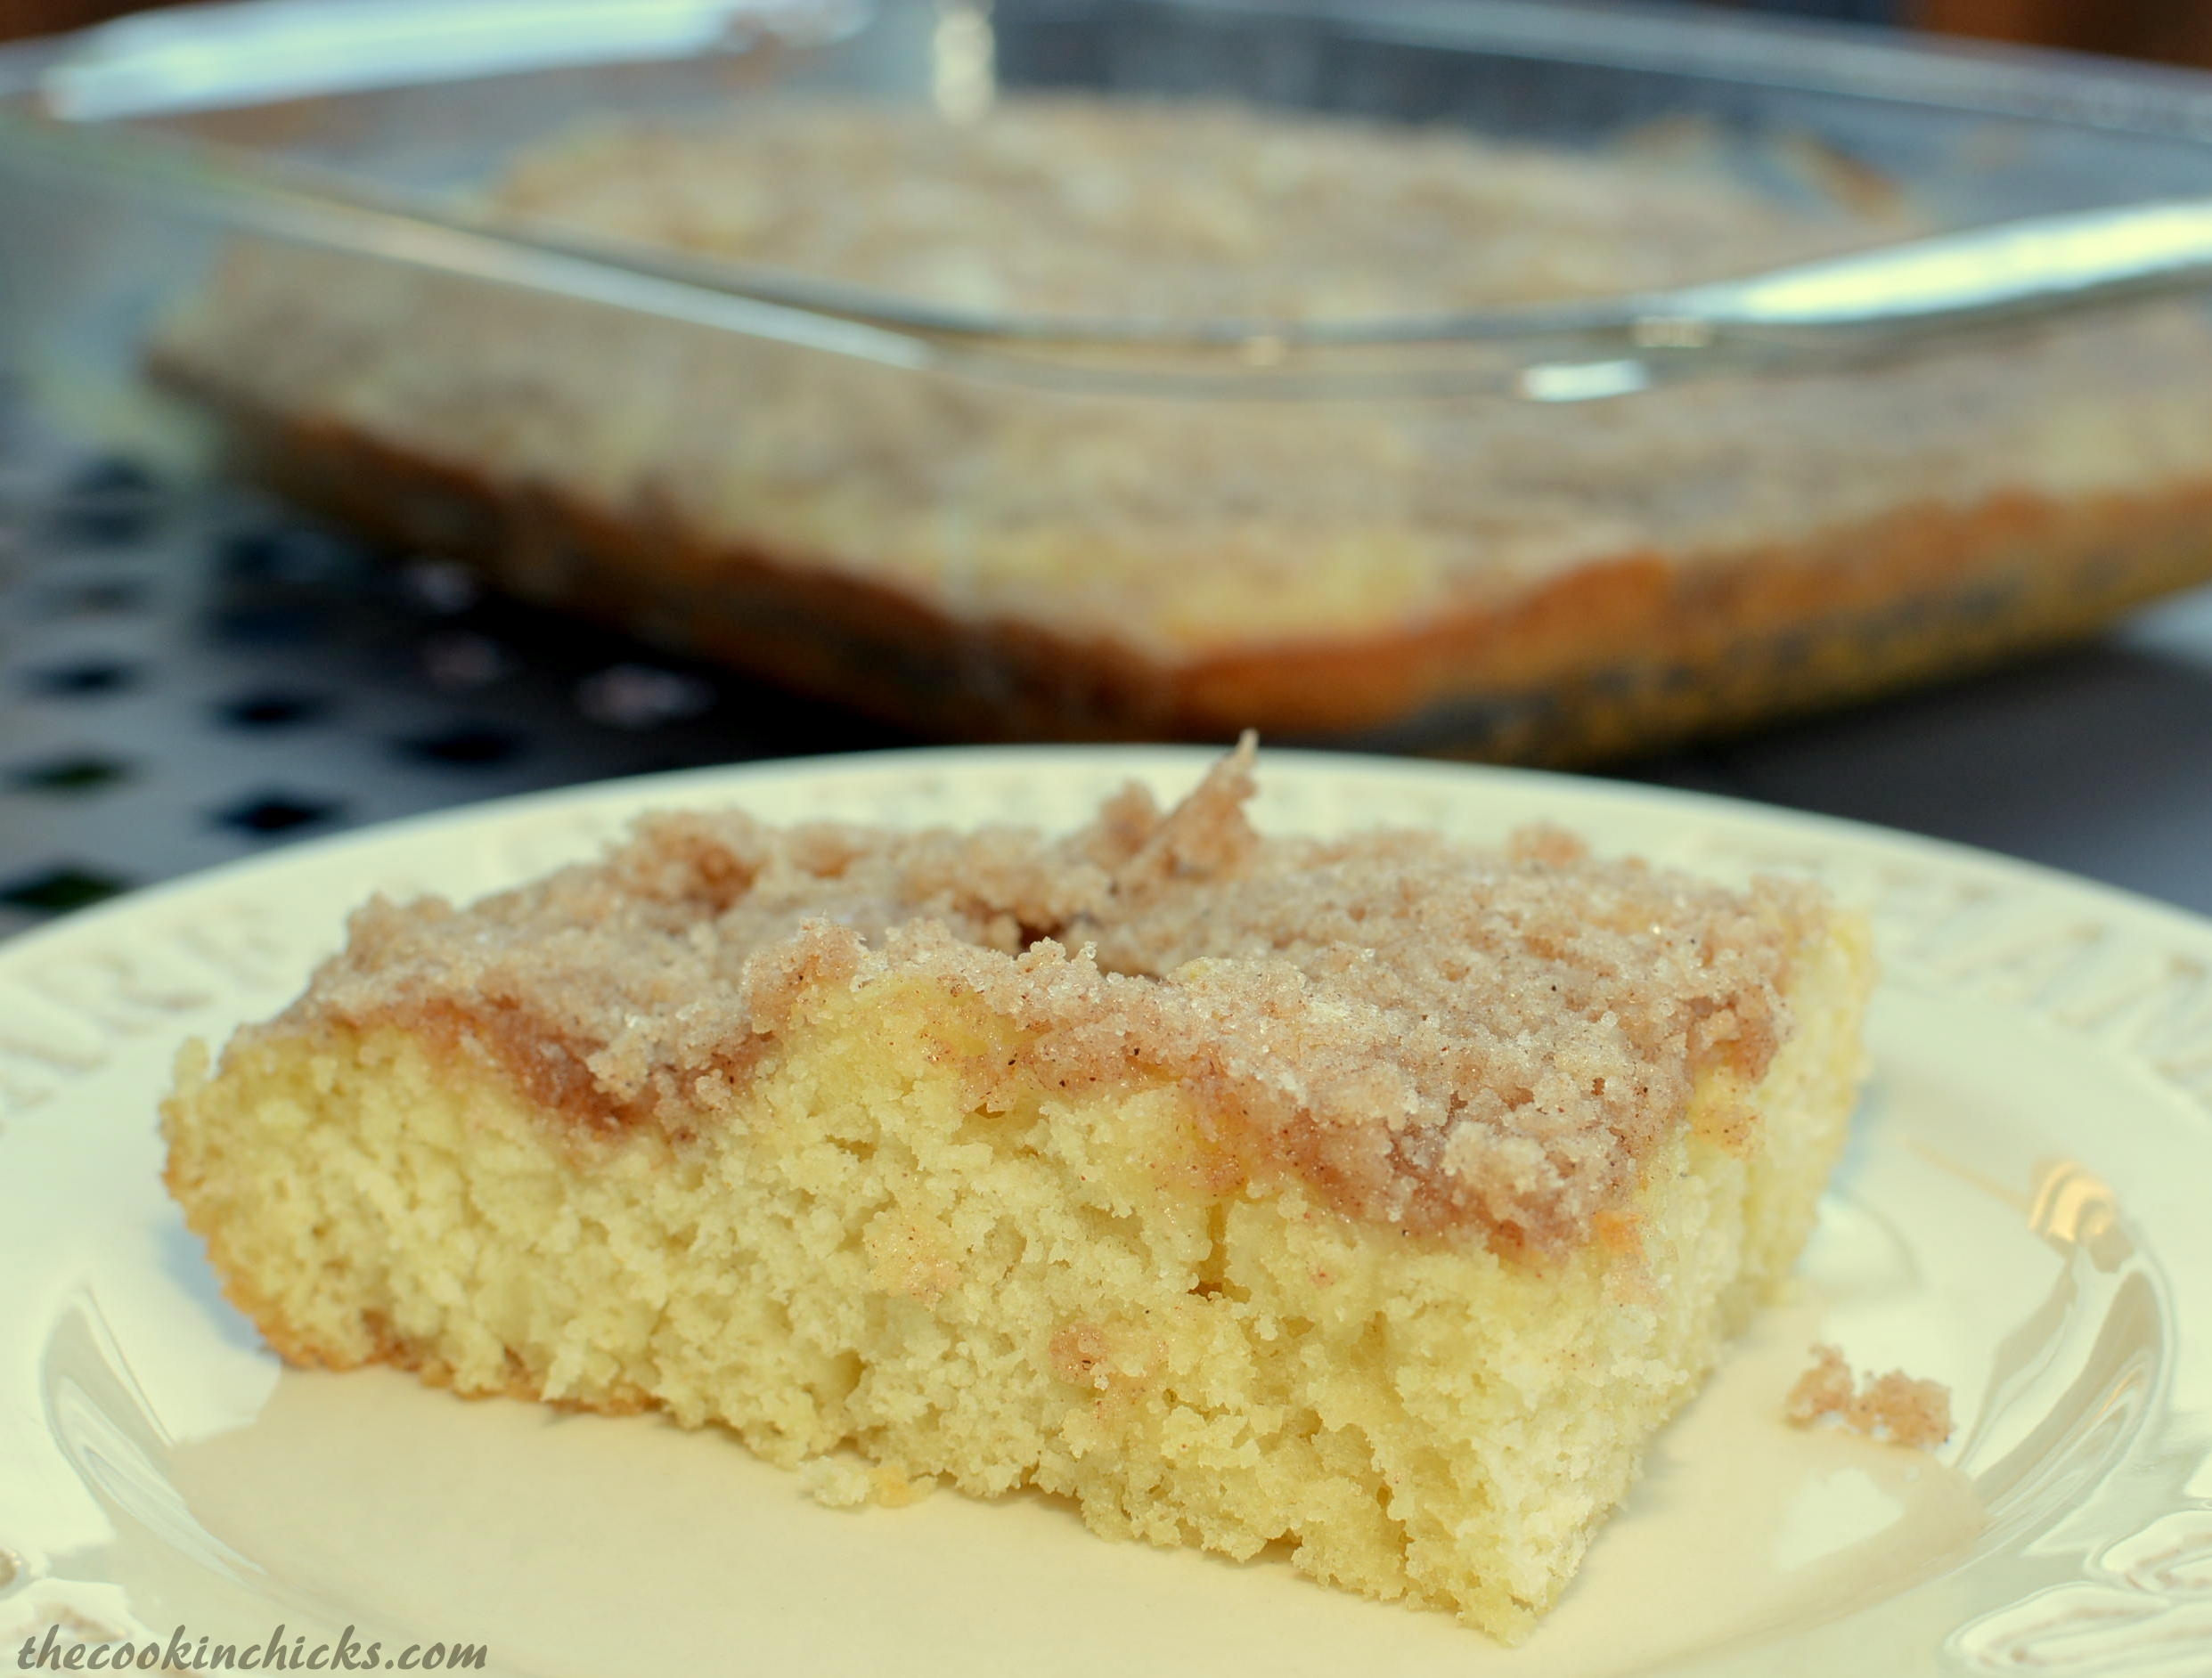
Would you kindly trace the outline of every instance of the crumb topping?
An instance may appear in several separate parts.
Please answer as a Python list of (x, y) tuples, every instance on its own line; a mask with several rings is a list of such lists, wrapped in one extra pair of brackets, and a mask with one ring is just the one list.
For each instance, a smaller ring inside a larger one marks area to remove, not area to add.
[(1683, 1123), (1695, 1079), (1715, 1068), (1755, 1079), (1789, 1030), (1783, 990), (1792, 951), (1819, 922), (1816, 891), (1769, 880), (1740, 893), (1634, 861), (1596, 862), (1569, 835), (1539, 829), (1502, 851), (1471, 849), (1425, 833), (1386, 830), (1327, 841), (1258, 835), (1244, 812), (1253, 786), (1249, 742), (1169, 812), (1135, 786), (1110, 800), (1090, 826), (1057, 840), (1021, 828), (892, 832), (828, 824), (771, 829), (739, 812), (651, 815), (605, 858), (468, 907), (377, 900), (354, 916), (349, 941), (275, 1029), (325, 1018), (361, 1025), (396, 1020), (500, 1062), (535, 1096), (594, 1128), (658, 1123), (678, 1133), (730, 1103), (778, 1035), (828, 992), (886, 979), (915, 979), (977, 1000), (1024, 1029), (1024, 1062), (1008, 1073), (1071, 1091), (1164, 1077), (1189, 1091), (1210, 1140), (1245, 1172), (1292, 1172), (1343, 1213), (1418, 1233), (1476, 1236), (1506, 1251), (1555, 1251), (1579, 1242), (1634, 1193), (1643, 1161)]
[(490, 191), (497, 208), (601, 233), (849, 283), (955, 309), (1097, 317), (1252, 316), (1286, 319), (1413, 314), (1660, 287), (1724, 276), (1909, 233), (1919, 223), (1891, 191), (1839, 191), (1806, 147), (1775, 146), (1764, 173), (1797, 184), (1790, 200), (1738, 177), (1716, 135), (1680, 128), (1596, 155), (1487, 141), (1451, 125), (1411, 126), (1199, 102), (1027, 94), (1002, 100), (974, 123), (947, 123), (930, 107), (794, 96), (747, 102), (705, 123), (602, 123), (522, 154)]
[(1894, 1370), (1858, 1383), (1839, 1348), (1823, 1343), (1813, 1348), (1814, 1364), (1799, 1380), (1788, 1397), (1784, 1414), (1792, 1426), (1808, 1427), (1832, 1417), (1852, 1432), (1907, 1447), (1931, 1450), (1948, 1438), (1953, 1429), (1949, 1389), (1938, 1381), (1915, 1379)]

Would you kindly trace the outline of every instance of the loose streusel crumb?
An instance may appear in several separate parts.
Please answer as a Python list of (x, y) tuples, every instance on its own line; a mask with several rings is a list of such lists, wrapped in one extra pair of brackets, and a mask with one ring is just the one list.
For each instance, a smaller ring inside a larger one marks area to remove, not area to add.
[(1807, 1428), (1832, 1416), (1846, 1428), (1869, 1438), (1913, 1448), (1932, 1450), (1948, 1439), (1953, 1428), (1949, 1388), (1937, 1381), (1915, 1379), (1894, 1370), (1858, 1384), (1838, 1347), (1822, 1343), (1813, 1348), (1814, 1364), (1792, 1389), (1784, 1413), (1791, 1424)]
[[(1230, 1177), (1288, 1171), (1343, 1212), (1418, 1233), (1473, 1234), (1506, 1250), (1562, 1252), (1587, 1239), (1600, 1214), (1625, 1207), (1653, 1149), (1679, 1126), (1695, 1083), (1709, 1071), (1748, 1089), (1785, 1035), (1788, 954), (1819, 908), (1808, 889), (1767, 880), (1742, 893), (1634, 862), (1590, 861), (1565, 835), (1539, 829), (1501, 853), (1477, 853), (1425, 833), (1379, 831), (1335, 841), (1259, 837), (1243, 813), (1253, 787), (1248, 744), (1168, 814), (1132, 786), (1065, 840), (1013, 828), (901, 833), (821, 825), (772, 831), (736, 812), (650, 817), (609, 857), (459, 911), (441, 900), (372, 903), (354, 916), (351, 941), (279, 1025), (401, 1023), (494, 1058), (539, 1099), (596, 1130), (652, 1123), (690, 1101), (732, 1099), (763, 1047), (821, 986), (895, 974), (932, 979), (1040, 1034), (1033, 1066), (1068, 1092), (1153, 1070), (1204, 1096)], [(1726, 1137), (1750, 1120), (1722, 1100), (1700, 1121)]]

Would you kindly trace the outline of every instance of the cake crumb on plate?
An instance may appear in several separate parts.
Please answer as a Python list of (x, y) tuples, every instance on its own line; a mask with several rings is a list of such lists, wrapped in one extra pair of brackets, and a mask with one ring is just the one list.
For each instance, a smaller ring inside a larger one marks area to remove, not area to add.
[(1814, 1362), (1792, 1389), (1785, 1405), (1785, 1417), (1793, 1426), (1808, 1427), (1832, 1417), (1848, 1430), (1880, 1441), (1930, 1451), (1948, 1439), (1953, 1429), (1949, 1388), (1938, 1381), (1915, 1379), (1896, 1369), (1857, 1383), (1848, 1362), (1835, 1345), (1819, 1344), (1812, 1348)]

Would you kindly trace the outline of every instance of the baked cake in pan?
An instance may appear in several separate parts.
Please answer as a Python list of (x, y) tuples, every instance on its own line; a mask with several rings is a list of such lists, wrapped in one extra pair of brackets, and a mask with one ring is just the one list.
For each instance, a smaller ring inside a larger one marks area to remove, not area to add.
[[(1559, 407), (1475, 396), (1195, 400), (919, 372), (346, 256), (241, 244), (154, 348), (157, 368), (224, 415), (241, 459), (290, 493), (400, 543), (468, 557), (521, 596), (590, 613), (930, 731), (976, 737), (1230, 737), (1239, 730), (1520, 757), (1574, 757), (1864, 692), (2086, 629), (2144, 596), (2212, 574), (2212, 327), (2177, 305), (1819, 376), (1717, 379)], [(956, 313), (1132, 320), (1395, 317), (1684, 284), (1905, 236), (1920, 224), (1871, 185), (1784, 207), (1705, 161), (1493, 145), (1460, 133), (1220, 109), (1026, 96), (963, 126), (920, 111), (765, 100), (711, 127), (594, 129), (522, 154), (487, 194), (491, 209), (561, 230), (825, 281)]]
[(1500, 1639), (1519, 1640), (1560, 1593), (1652, 1441), (1800, 1250), (1853, 1106), (1870, 970), (1865, 928), (1810, 887), (1767, 880), (1739, 892), (1631, 861), (1594, 861), (1565, 834), (1537, 830), (1495, 853), (1400, 830), (1327, 841), (1257, 836), (1241, 810), (1252, 782), (1239, 756), (1167, 814), (1132, 788), (1075, 835), (761, 827), (739, 813), (659, 815), (601, 859), (470, 906), (374, 901), (290, 1010), (237, 1034), (215, 1063), (195, 1045), (165, 1108), (169, 1184), (233, 1299), (290, 1362), (339, 1369), (388, 1361), (459, 1390), (724, 1426), (834, 1502), (905, 1500), (936, 1480), (984, 1497), (1029, 1486), (1071, 1499), (1097, 1532), (1251, 1557), (1275, 1544), (1317, 1580), (1447, 1610)]

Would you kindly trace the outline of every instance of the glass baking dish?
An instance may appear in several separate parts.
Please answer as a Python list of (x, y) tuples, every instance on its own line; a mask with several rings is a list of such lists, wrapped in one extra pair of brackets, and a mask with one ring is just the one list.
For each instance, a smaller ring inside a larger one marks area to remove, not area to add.
[[(1942, 676), (2091, 630), (2142, 599), (2212, 577), (2212, 317), (2195, 296), (1942, 324), (1846, 357), (1781, 344), (1752, 359), (1678, 357), (1662, 332), (1632, 355), (1530, 366), (1490, 329), (1556, 298), (1454, 295), (1404, 260), (1339, 289), (1328, 223), (1282, 260), (1216, 263), (1204, 308), (1163, 305), (1147, 269), (1057, 254), (1053, 307), (1024, 301), (1010, 257), (981, 234), (893, 279), (755, 257), (635, 211), (661, 169), (600, 181), (597, 221), (510, 189), (515, 165), (641, 122), (681, 137), (804, 108), (846, 135), (880, 121), (872, 174), (806, 175), (809, 213), (889, 224), (922, 151), (979, 133), (1057, 143), (1037, 102), (1104, 100), (1114, 120), (1212, 126), (1256, 157), (1353, 131), (1384, 159), (1471, 131), (1498, 169), (1574, 193), (1608, 169), (1638, 183), (1608, 264), (1682, 242), (1706, 191), (1772, 205), (1805, 254), (2043, 214), (2212, 193), (2212, 77), (1700, 15), (1487, 0), (680, 0), (348, 5), (342, 0), (265, 0), (164, 12), (0, 53), (0, 260), (12, 364), (80, 410), (143, 368), (210, 419), (230, 466), (402, 549), (463, 558), (503, 588), (936, 733), (969, 737), (1222, 737), (1253, 726), (1278, 739), (1552, 762), (1587, 761)], [(1478, 270), (1514, 224), (1441, 219), (1436, 273)], [(1193, 238), (1217, 240), (1244, 207), (1198, 197)], [(1337, 197), (1351, 240), (1399, 231), (1353, 213), (1363, 175)], [(989, 198), (954, 194), (942, 220), (988, 220)], [(722, 214), (721, 185), (685, 213)]]

